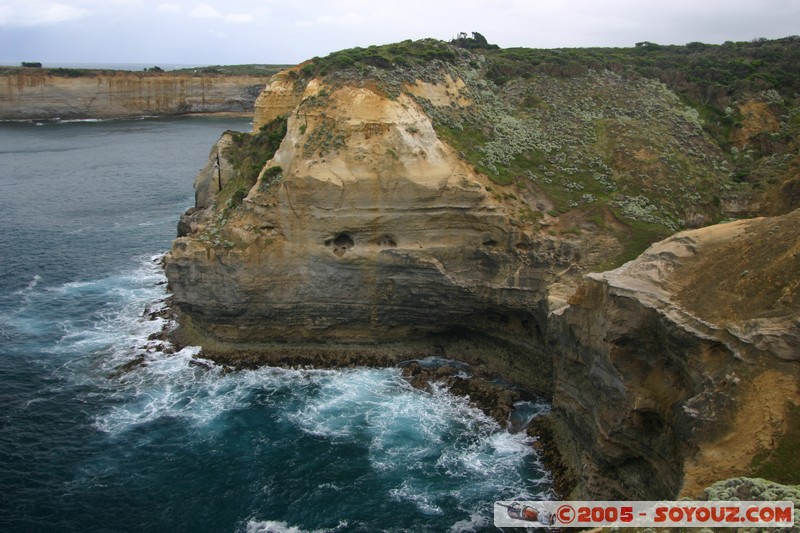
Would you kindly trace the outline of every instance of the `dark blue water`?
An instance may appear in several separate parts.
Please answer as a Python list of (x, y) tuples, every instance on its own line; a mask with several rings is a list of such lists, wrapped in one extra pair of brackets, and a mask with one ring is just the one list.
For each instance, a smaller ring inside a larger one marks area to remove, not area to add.
[[(548, 483), (526, 437), (508, 433), (478, 411), (442, 389), (420, 391), (408, 386), (397, 369), (313, 370), (302, 371), (270, 368), (228, 374), (213, 365), (197, 365), (198, 349), (190, 347), (172, 355), (146, 338), (163, 324), (142, 318), (143, 311), (166, 297), (163, 275), (155, 260), (170, 246), (179, 214), (193, 203), (192, 181), (213, 143), (224, 129), (250, 130), (243, 119), (182, 118), (174, 119), (46, 124), (0, 124), (0, 484), (0, 531), (167, 531), (171, 532), (346, 531), (472, 531), (491, 528), (492, 503), (499, 499), (536, 498), (548, 491)], [(120, 367), (138, 357), (144, 363), (127, 370)], [(524, 405), (531, 413), (546, 409), (546, 405)]]

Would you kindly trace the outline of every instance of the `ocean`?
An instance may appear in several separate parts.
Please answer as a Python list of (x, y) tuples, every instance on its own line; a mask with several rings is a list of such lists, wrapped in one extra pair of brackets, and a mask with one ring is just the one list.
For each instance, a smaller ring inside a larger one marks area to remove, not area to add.
[[(145, 309), (158, 309), (167, 295), (159, 259), (174, 238), (179, 215), (193, 203), (192, 182), (213, 143), (225, 129), (250, 131), (247, 119), (188, 117), (159, 119), (0, 124), (0, 484), (0, 532), (132, 532), (491, 531), (494, 500), (551, 498), (550, 481), (525, 434), (508, 432), (463, 399), (438, 386), (427, 392), (410, 387), (396, 367), (328, 370), (270, 368), (228, 372), (203, 359), (197, 346), (171, 353), (147, 338), (165, 324), (144, 318)], [(529, 418), (549, 409), (545, 402), (525, 402), (519, 411)]]

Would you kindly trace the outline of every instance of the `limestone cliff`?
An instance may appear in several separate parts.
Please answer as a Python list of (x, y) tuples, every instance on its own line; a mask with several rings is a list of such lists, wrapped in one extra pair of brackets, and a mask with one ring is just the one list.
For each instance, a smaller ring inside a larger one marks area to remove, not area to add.
[(262, 76), (224, 76), (115, 71), (84, 72), (79, 76), (71, 77), (55, 75), (46, 70), (34, 69), (22, 69), (17, 71), (0, 75), (0, 120), (110, 118), (149, 115), (154, 116), (192, 113), (231, 112), (239, 113), (252, 111), (255, 100), (268, 77)]
[[(264, 364), (293, 349), (303, 363), (354, 361), (352, 353), (385, 353), (384, 363), (432, 353), (463, 359), (506, 380), (553, 397), (552, 432), (577, 483), (574, 494), (601, 499), (656, 498), (693, 493), (719, 478), (742, 474), (779, 448), (794, 424), (788, 416), (798, 388), (798, 210), (774, 219), (757, 219), (679, 233), (621, 267), (601, 273), (639, 255), (651, 243), (684, 228), (703, 226), (754, 204), (731, 165), (747, 158), (718, 142), (696, 112), (659, 80), (594, 67), (569, 74), (555, 68), (531, 74), (523, 52), (512, 51), (489, 58), (432, 41), (348, 50), (283, 72), (272, 78), (256, 102), (253, 134), (225, 133), (196, 180), (196, 205), (181, 218), (178, 236), (164, 263), (181, 321), (178, 340), (202, 344), (208, 355)], [(794, 121), (778, 119), (782, 155), (759, 158), (761, 176), (791, 175), (796, 163)], [(775, 113), (765, 94), (741, 94), (753, 109)], [(752, 130), (734, 133), (743, 150), (763, 133), (755, 122)], [(772, 207), (781, 214), (795, 205), (792, 199)]]
[[(404, 93), (392, 100), (370, 88), (345, 86), (331, 90), (323, 107), (308, 93), (289, 116), (286, 136), (240, 205), (213, 212), (213, 208), (192, 211), (182, 222), (186, 235), (176, 240), (165, 262), (174, 298), (206, 343), (239, 347), (290, 341), (347, 344), (403, 343), (459, 328), (489, 331), (494, 321), (534, 320), (545, 289), (557, 269), (567, 269), (577, 258), (574, 244), (546, 235), (536, 234), (511, 219), (508, 209), (488, 192), (491, 184), (438, 138), (428, 117), (414, 100)], [(215, 163), (226, 139), (212, 152), (213, 168), (225, 168)], [(420, 347), (401, 349), (407, 357)], [(199, 196), (205, 185), (198, 186), (198, 208), (204, 205)]]
[(611, 498), (668, 498), (680, 493), (691, 497), (718, 479), (753, 473), (756, 455), (769, 456), (792, 427), (789, 412), (800, 400), (800, 209), (782, 217), (742, 221), (680, 233), (651, 247), (641, 257), (613, 271), (591, 275), (551, 321), (558, 352), (554, 365), (556, 418), (565, 424), (581, 481), (580, 496)]

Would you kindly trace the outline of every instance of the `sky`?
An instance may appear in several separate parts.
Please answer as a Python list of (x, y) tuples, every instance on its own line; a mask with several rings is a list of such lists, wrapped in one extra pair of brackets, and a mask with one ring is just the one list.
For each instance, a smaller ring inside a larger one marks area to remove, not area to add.
[(644, 40), (661, 44), (684, 44), (695, 41), (718, 44), (728, 41), (748, 41), (758, 38), (777, 38), (800, 34), (800, 0), (333, 0), (0, 0), (0, 65), (18, 65), (23, 61), (50, 63), (136, 63), (157, 65), (272, 64), (295, 64), (316, 56), (323, 56), (340, 49), (431, 37), (448, 41), (460, 32), (478, 32), (502, 47), (560, 48), (597, 46), (627, 47)]

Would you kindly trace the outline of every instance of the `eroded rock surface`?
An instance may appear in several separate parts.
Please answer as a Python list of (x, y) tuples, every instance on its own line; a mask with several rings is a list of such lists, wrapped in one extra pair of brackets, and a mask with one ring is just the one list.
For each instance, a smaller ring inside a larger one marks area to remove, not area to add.
[(613, 271), (591, 275), (551, 321), (559, 346), (554, 365), (555, 388), (554, 411), (575, 444), (571, 451), (581, 477), (580, 495), (591, 497), (635, 498), (672, 497), (679, 493), (691, 496), (715, 480), (749, 473), (756, 453), (770, 451), (787, 431), (789, 407), (800, 403), (800, 314), (798, 310), (798, 284), (800, 280), (800, 210), (781, 217), (742, 221), (680, 233), (651, 247), (641, 257)]
[[(579, 259), (576, 247), (568, 241), (532, 232), (514, 221), (505, 206), (489, 193), (490, 182), (459, 158), (451, 148), (439, 140), (429, 118), (412, 98), (403, 93), (393, 100), (370, 88), (345, 86), (330, 90), (324, 105), (319, 105), (316, 89), (307, 91), (288, 118), (287, 135), (241, 204), (234, 209), (206, 208), (209, 193), (222, 189), (226, 180), (223, 136), (197, 181), (197, 208), (181, 220), (182, 234), (166, 258), (166, 270), (176, 303), (186, 314), (184, 334), (217, 347), (302, 342), (354, 345), (418, 340), (456, 328), (488, 332), (503, 324), (507, 335), (516, 326), (530, 338), (543, 328), (534, 324), (545, 315), (537, 309), (556, 271), (563, 270)], [(270, 96), (262, 96), (260, 109), (272, 117), (276, 106), (289, 105), (288, 87), (278, 79), (264, 94), (280, 88), (269, 107)]]
[(0, 75), (0, 120), (71, 118), (95, 118), (173, 115), (191, 113), (241, 113), (251, 111), (266, 78), (258, 76), (198, 76), (163, 73), (142, 73), (119, 71), (105, 71), (74, 77), (52, 75), (47, 70), (27, 69), (21, 73)]
[[(257, 101), (254, 128), (258, 133), (286, 116), (286, 134), (256, 178), (244, 178), (226, 156), (234, 138), (223, 136), (196, 182), (197, 206), (182, 216), (179, 235), (164, 263), (181, 321), (177, 336), (234, 365), (292, 361), (359, 364), (441, 355), (471, 362), (480, 371), (553, 396), (554, 414), (535, 431), (553, 440), (539, 444), (558, 458), (559, 487), (577, 497), (604, 499), (650, 499), (692, 495), (719, 478), (746, 474), (756, 454), (773, 449), (788, 429), (787, 410), (798, 401), (798, 307), (800, 210), (775, 219), (756, 219), (680, 233), (653, 246), (637, 259), (609, 272), (580, 276), (628, 250), (633, 220), (672, 229), (708, 220), (683, 199), (702, 182), (704, 190), (729, 179), (718, 162), (721, 154), (676, 98), (657, 82), (625, 80), (606, 71), (575, 80), (537, 78), (524, 88), (513, 83), (492, 89), (471, 70), (426, 68), (425, 80), (383, 69), (372, 78), (330, 82), (291, 70), (274, 77)], [(507, 190), (491, 180), (442, 138), (462, 146), (491, 132), (494, 140), (478, 146), (485, 168), (511, 154), (540, 167), (513, 179)], [(513, 116), (506, 101), (520, 100), (525, 93), (524, 121)], [(615, 199), (601, 206), (588, 187), (601, 187)], [(560, 211), (548, 191), (572, 195)], [(625, 188), (650, 183), (650, 200)], [(583, 167), (593, 169), (586, 183), (577, 183)], [(617, 94), (625, 94), (626, 105), (613, 104)], [(567, 120), (566, 99), (576, 102)], [(504, 416), (507, 402), (492, 410)]]

